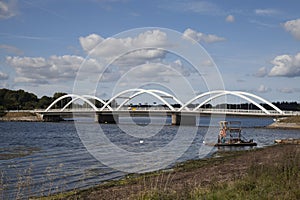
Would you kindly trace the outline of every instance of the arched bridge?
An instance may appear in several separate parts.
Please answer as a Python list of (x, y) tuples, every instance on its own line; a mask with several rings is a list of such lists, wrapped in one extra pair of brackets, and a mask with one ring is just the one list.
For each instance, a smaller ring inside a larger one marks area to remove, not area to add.
[[(64, 115), (73, 113), (80, 114), (89, 114), (96, 113), (97, 120), (101, 122), (101, 118), (105, 120), (102, 122), (114, 122), (118, 120), (112, 118), (112, 115), (116, 116), (123, 115), (129, 115), (150, 116), (160, 116), (167, 115), (172, 116), (172, 123), (177, 124), (178, 119), (182, 120), (182, 115), (192, 119), (197, 116), (205, 114), (226, 115), (255, 116), (265, 116), (272, 117), (297, 115), (300, 113), (288, 111), (283, 111), (270, 102), (256, 95), (247, 92), (237, 91), (218, 90), (206, 92), (198, 95), (184, 103), (173, 95), (163, 91), (151, 89), (150, 90), (144, 89), (130, 89), (118, 93), (107, 101), (105, 101), (95, 96), (87, 95), (83, 95), (69, 94), (62, 96), (54, 101), (47, 109), (38, 111), (37, 112), (47, 117)], [(238, 109), (218, 108), (203, 108), (211, 101), (228, 95), (235, 96), (244, 100), (251, 104), (256, 106), (257, 110), (249, 109)], [(149, 95), (161, 102), (160, 106), (158, 105), (135, 107), (128, 106), (128, 103), (135, 98), (145, 94)], [(85, 107), (82, 106), (77, 108), (70, 106), (74, 104), (78, 101), (82, 101), (85, 103)], [(63, 100), (68, 101), (62, 106), (57, 109), (57, 104)], [(272, 109), (267, 109), (257, 102), (262, 102)], [(123, 99), (120, 104), (116, 104), (117, 99)]]

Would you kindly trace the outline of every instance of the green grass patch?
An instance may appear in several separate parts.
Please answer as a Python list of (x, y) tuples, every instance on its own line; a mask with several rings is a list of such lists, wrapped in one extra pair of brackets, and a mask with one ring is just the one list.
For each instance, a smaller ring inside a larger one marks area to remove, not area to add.
[(274, 163), (252, 163), (245, 177), (228, 182), (214, 183), (206, 187), (201, 187), (197, 186), (184, 188), (180, 191), (174, 191), (168, 190), (164, 191), (155, 189), (155, 190), (143, 192), (137, 199), (143, 200), (158, 199), (164, 200), (173, 199), (179, 199), (196, 200), (200, 199), (213, 200), (234, 199), (238, 200), (251, 199), (263, 200), (266, 199), (300, 199), (300, 152), (296, 150), (285, 150), (284, 154)]

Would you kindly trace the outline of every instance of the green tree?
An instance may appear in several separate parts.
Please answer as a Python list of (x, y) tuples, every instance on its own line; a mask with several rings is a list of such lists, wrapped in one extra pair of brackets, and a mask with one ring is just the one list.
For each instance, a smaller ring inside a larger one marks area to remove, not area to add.
[[(61, 108), (65, 106), (68, 102), (72, 100), (72, 98), (70, 97), (66, 98), (65, 98), (60, 101), (55, 105), (60, 108)], [(54, 101), (59, 98), (65, 95), (67, 95), (67, 93), (59, 92), (55, 92), (57, 93), (54, 93), (53, 97), (53, 101)]]
[(37, 106), (37, 108), (41, 109), (45, 109), (53, 102), (53, 98), (46, 96), (44, 96), (40, 99), (39, 100)]

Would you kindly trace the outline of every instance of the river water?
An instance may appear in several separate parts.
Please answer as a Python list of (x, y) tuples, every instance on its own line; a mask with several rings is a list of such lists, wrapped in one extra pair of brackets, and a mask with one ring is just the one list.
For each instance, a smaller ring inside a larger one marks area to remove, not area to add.
[[(88, 120), (82, 120), (78, 122), (43, 123), (37, 122), (0, 122), (0, 199), (4, 199), (27, 198), (31, 196), (40, 196), (74, 189), (75, 188), (85, 188), (93, 186), (105, 181), (120, 178), (127, 174), (122, 170), (114, 165), (108, 165), (108, 163), (122, 162), (122, 166), (128, 166), (131, 168), (136, 165), (144, 165), (143, 161), (136, 161), (124, 158), (127, 161), (122, 160), (120, 155), (108, 151), (104, 152), (106, 161), (102, 162), (96, 159), (94, 155), (89, 152), (82, 141), (82, 137), (78, 133), (79, 129), (84, 130), (85, 134), (95, 131), (95, 126), (100, 127), (110, 142), (124, 150), (137, 153), (155, 151), (168, 145), (175, 139), (180, 127), (170, 125), (170, 119), (153, 119), (150, 126), (148, 118), (135, 118), (133, 124), (131, 119), (120, 119), (120, 125), (106, 124), (96, 124)], [(195, 128), (187, 126), (182, 129), (187, 136), (194, 134), (191, 141), (189, 141), (187, 150), (181, 153), (179, 157), (168, 164), (172, 167), (172, 164), (186, 160), (202, 158), (219, 149), (211, 147), (208, 152), (201, 150), (204, 146), (203, 141), (205, 137), (213, 133), (218, 133), (218, 118), (211, 119), (207, 117), (202, 117)], [(243, 128), (242, 133), (247, 138), (254, 139), (258, 144), (258, 148), (273, 144), (275, 139), (288, 138), (300, 138), (299, 130), (268, 129), (263, 127), (273, 122), (272, 119), (264, 118), (232, 118), (242, 122)], [(165, 160), (163, 153), (157, 153), (155, 159), (160, 158)], [(167, 157), (172, 157), (175, 151), (168, 151)], [(151, 171), (151, 166), (146, 171)]]

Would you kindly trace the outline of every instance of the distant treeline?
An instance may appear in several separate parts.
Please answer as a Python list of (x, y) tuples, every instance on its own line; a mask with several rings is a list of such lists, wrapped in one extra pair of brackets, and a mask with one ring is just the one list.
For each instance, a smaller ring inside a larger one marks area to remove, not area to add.
[[(35, 94), (27, 92), (23, 90), (18, 90), (0, 89), (0, 111), (13, 110), (26, 110), (41, 109), (45, 109), (54, 101), (60, 97), (67, 94), (68, 93), (59, 92), (53, 93), (55, 94), (51, 97), (45, 96), (38, 98)], [(71, 97), (63, 99), (56, 104), (53, 108), (61, 108), (65, 106), (70, 100), (71, 102)], [(99, 108), (103, 106), (103, 104), (97, 101), (95, 103), (95, 100), (91, 99), (90, 101), (92, 102)], [(79, 104), (72, 104), (78, 107), (85, 107), (90, 106), (85, 103), (83, 105)], [(110, 105), (115, 104), (115, 100), (113, 102), (108, 105)]]
[(48, 107), (53, 101), (61, 96), (65, 95), (67, 93), (64, 93), (58, 92), (53, 95), (53, 97), (44, 96), (40, 98), (38, 98), (35, 94), (27, 92), (23, 90), (18, 90), (0, 89), (0, 110), (25, 110), (40, 109), (44, 109)]
[[(35, 94), (27, 92), (23, 90), (18, 90), (0, 89), (0, 111), (9, 110), (24, 110), (41, 109), (45, 109), (56, 99), (66, 94), (62, 92), (57, 92), (51, 97), (45, 96), (38, 98)], [(251, 110), (254, 109), (258, 109), (254, 104), (250, 103), (243, 103), (241, 104), (221, 104), (213, 106), (210, 104), (206, 104), (201, 107), (204, 108), (217, 108), (238, 109), (247, 109)], [(285, 101), (281, 102), (273, 102), (274, 105), (283, 110), (300, 111), (300, 104), (296, 102), (288, 102)], [(161, 106), (165, 107), (165, 105), (146, 105), (138, 104), (136, 105), (130, 104), (129, 107), (144, 107)], [(71, 98), (67, 98), (59, 102), (57, 106), (61, 108), (69, 102)], [(90, 100), (95, 103), (96, 107), (100, 108), (104, 105), (98, 101)], [(267, 109), (272, 110), (272, 108), (266, 104), (259, 104)], [(78, 107), (83, 107), (89, 106), (85, 103), (82, 105), (77, 104)], [(193, 108), (199, 104), (192, 104), (187, 107)], [(114, 107), (117, 106), (115, 101), (109, 104)], [(179, 104), (175, 104), (172, 106), (179, 108), (180, 106)]]

